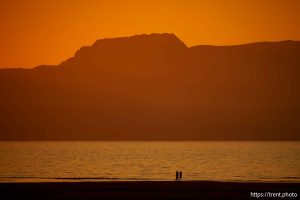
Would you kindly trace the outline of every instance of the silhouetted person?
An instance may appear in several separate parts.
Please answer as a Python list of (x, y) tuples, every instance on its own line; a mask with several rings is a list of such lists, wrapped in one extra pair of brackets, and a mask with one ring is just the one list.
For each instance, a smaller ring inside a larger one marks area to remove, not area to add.
[(176, 171), (176, 181), (180, 180), (179, 179), (179, 173), (180, 172)]
[(180, 171), (179, 174), (179, 180), (183, 179), (182, 178), (182, 171)]

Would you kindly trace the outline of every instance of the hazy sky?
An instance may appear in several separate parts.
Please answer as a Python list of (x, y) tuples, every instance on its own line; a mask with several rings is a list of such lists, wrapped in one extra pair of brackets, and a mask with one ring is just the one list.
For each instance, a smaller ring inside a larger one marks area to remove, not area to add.
[(95, 40), (106, 37), (127, 36), (144, 33), (163, 32), (174, 33), (189, 46), (200, 44), (208, 44), (219, 45), (238, 44), (259, 41), (300, 40), (300, 0), (159, 0), (42, 0), (0, 0), (0, 67), (32, 67), (42, 64), (57, 64), (73, 55), (75, 51), (84, 45), (91, 45)]

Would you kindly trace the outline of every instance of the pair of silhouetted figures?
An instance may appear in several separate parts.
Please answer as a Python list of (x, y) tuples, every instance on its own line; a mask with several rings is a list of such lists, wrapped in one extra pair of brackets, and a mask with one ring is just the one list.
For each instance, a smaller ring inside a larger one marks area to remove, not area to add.
[(182, 171), (176, 171), (176, 181), (178, 181), (182, 180), (182, 173), (183, 175)]

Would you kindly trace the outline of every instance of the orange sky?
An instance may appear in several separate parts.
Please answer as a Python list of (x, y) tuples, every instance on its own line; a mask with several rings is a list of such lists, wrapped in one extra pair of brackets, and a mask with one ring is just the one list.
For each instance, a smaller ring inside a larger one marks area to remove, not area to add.
[(247, 43), (257, 41), (274, 41), (291, 39), (300, 41), (300, 0), (159, 0), (50, 0), (0, 0), (0, 67), (32, 67), (42, 64), (57, 64), (73, 55), (75, 51), (84, 45), (91, 45), (95, 40), (106, 37), (128, 36), (142, 33), (165, 32), (174, 33), (189, 46), (200, 44), (207, 44), (222, 45)]

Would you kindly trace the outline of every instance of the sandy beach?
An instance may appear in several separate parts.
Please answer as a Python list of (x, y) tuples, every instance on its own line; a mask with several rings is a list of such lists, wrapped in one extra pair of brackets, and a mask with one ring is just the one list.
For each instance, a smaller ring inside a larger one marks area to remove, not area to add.
[[(126, 181), (122, 182), (63, 182), (41, 183), (0, 183), (0, 193), (1, 199), (145, 199), (143, 200), (150, 199), (258, 199), (251, 196), (251, 192), (262, 193), (268, 192), (273, 193), (298, 193), (295, 195), (299, 196), (300, 192), (300, 183), (248, 183), (226, 182), (192, 181)], [(288, 198), (291, 199), (298, 199), (296, 198)]]

